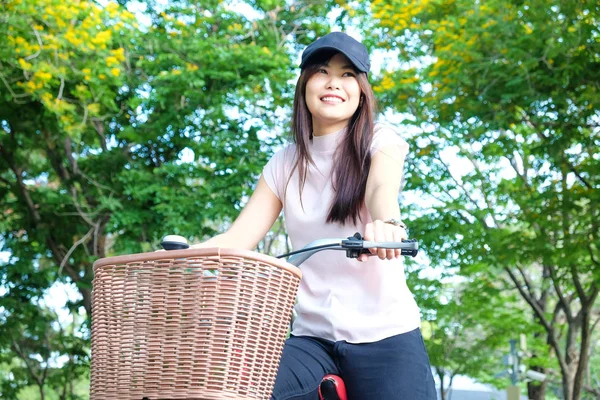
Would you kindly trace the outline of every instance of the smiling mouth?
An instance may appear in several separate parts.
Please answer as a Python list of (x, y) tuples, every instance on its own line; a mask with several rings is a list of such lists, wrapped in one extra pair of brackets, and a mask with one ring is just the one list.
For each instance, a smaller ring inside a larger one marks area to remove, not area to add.
[(321, 101), (329, 103), (342, 103), (345, 101), (339, 97), (333, 96), (325, 96), (319, 99), (321, 100)]

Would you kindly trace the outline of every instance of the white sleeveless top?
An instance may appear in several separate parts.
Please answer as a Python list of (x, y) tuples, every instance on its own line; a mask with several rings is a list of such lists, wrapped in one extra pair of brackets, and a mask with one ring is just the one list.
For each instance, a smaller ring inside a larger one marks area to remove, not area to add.
[[(336, 341), (344, 340), (351, 343), (364, 343), (377, 341), (416, 329), (420, 326), (420, 311), (406, 283), (402, 258), (391, 260), (381, 260), (375, 256), (364, 262), (346, 258), (344, 251), (326, 250), (312, 256), (300, 266), (303, 275), (295, 308), (297, 317), (293, 325), (292, 334), (298, 336), (305, 335)], [(364, 226), (372, 220), (367, 208), (363, 205), (357, 225), (325, 222), (333, 199), (331, 176), (333, 157), (338, 141), (346, 133), (345, 129), (334, 133), (314, 138), (310, 146), (310, 153), (317, 167), (309, 166), (301, 204), (298, 195), (299, 176), (296, 169), (286, 189), (288, 177), (294, 163), (295, 145), (290, 145), (275, 153), (263, 170), (265, 181), (280, 200), (284, 201), (283, 209), (287, 231), (295, 251), (317, 239), (328, 238), (346, 238), (357, 232), (364, 233)], [(387, 146), (396, 145), (408, 152), (408, 144), (389, 127), (377, 123), (371, 149), (371, 155)]]

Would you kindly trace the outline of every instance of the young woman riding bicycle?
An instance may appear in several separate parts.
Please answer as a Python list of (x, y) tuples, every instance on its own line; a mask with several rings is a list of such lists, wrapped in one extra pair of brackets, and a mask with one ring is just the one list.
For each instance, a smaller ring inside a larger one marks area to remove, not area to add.
[[(408, 146), (392, 128), (374, 123), (376, 103), (368, 78), (370, 63), (366, 47), (346, 34), (337, 32), (329, 34), (315, 41), (304, 50), (294, 100), (292, 127), (294, 143), (276, 153), (265, 167), (254, 194), (228, 231), (194, 247), (233, 247), (253, 249), (269, 230), (283, 209), (288, 234), (295, 250), (316, 239), (326, 237), (349, 237), (356, 231), (363, 232), (366, 241), (401, 241), (408, 236), (400, 217), (398, 198)], [(285, 344), (272, 399), (316, 400), (320, 381), (328, 374), (339, 375), (345, 380), (349, 400), (382, 399), (436, 400), (436, 393), (428, 358), (421, 335), (419, 310), (406, 283), (400, 250), (370, 249), (376, 257), (361, 255), (358, 260), (347, 258), (338, 252), (322, 252), (302, 263), (303, 278), (300, 285), (292, 334)]]

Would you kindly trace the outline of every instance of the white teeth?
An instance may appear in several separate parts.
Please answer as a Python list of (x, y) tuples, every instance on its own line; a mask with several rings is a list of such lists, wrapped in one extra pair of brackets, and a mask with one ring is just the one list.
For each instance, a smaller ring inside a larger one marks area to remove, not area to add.
[(337, 97), (324, 97), (320, 100), (327, 102), (332, 102), (341, 103), (343, 100)]

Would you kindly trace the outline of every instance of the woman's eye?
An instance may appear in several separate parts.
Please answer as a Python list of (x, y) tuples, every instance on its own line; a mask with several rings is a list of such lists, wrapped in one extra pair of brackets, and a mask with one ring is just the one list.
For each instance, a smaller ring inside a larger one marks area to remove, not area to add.
[(345, 72), (343, 76), (348, 77), (355, 77), (356, 75), (354, 73), (350, 72)]
[(327, 71), (326, 70), (322, 68), (323, 69), (319, 69), (319, 73), (325, 73), (326, 75)]

